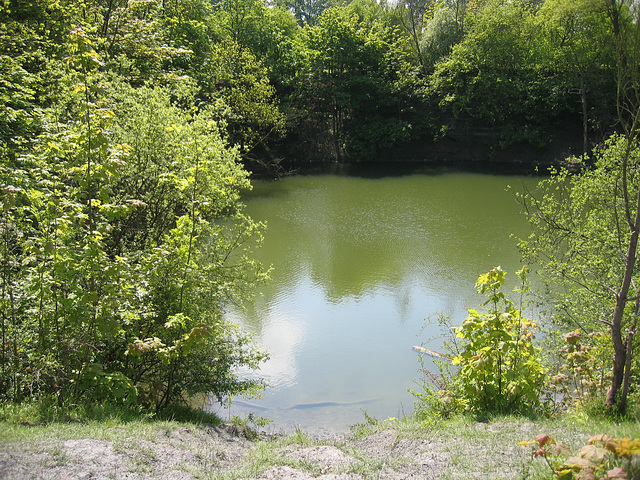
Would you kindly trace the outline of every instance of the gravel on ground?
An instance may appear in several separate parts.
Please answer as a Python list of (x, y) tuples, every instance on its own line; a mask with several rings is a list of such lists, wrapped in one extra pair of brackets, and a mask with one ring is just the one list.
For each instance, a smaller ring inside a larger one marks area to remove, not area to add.
[(48, 438), (34, 442), (0, 442), (0, 478), (12, 480), (41, 479), (175, 479), (179, 480), (204, 479), (280, 479), (309, 480), (416, 479), (497, 478), (510, 479), (521, 478), (531, 453), (518, 445), (518, 441), (534, 437), (539, 432), (534, 424), (526, 421), (493, 423), (473, 422), (466, 426), (464, 435), (458, 437), (454, 431), (426, 427), (406, 429), (400, 422), (332, 437), (310, 437), (300, 432), (288, 436), (276, 435), (252, 435), (248, 429), (230, 424), (215, 426), (180, 425), (171, 428), (159, 429), (152, 440), (127, 436), (109, 435), (99, 438)]

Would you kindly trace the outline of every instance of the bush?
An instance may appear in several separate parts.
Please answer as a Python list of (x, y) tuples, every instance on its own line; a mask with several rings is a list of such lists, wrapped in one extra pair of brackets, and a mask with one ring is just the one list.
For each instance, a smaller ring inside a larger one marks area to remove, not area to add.
[(602, 434), (592, 437), (575, 455), (566, 444), (556, 441), (547, 434), (539, 434), (534, 441), (519, 442), (524, 446), (532, 445), (532, 459), (541, 459), (548, 468), (549, 478), (560, 480), (577, 480), (618, 479), (635, 480), (640, 479), (640, 439), (622, 438), (616, 439), (606, 434)]
[(211, 393), (219, 398), (259, 389), (261, 382), (237, 378), (237, 366), (256, 367), (266, 356), (254, 348), (246, 335), (226, 323), (222, 315), (225, 302), (242, 301), (247, 285), (264, 278), (264, 273), (248, 253), (261, 237), (261, 227), (243, 214), (240, 191), (250, 187), (247, 172), (241, 167), (238, 149), (228, 145), (212, 113), (194, 107), (189, 112), (172, 104), (165, 88), (132, 87), (109, 79), (98, 69), (99, 61), (88, 36), (79, 28), (72, 32), (73, 54), (69, 59), (69, 70), (61, 81), (66, 94), (48, 128), (20, 160), (20, 168), (4, 171), (0, 215), (0, 275), (3, 287), (0, 297), (2, 344), (0, 348), (0, 399), (9, 402), (56, 397), (58, 405), (111, 402), (128, 407), (138, 404), (157, 411), (197, 393)]
[[(458, 326), (451, 329), (455, 335), (450, 343), (444, 346), (450, 351), (436, 359), (440, 375), (425, 372), (424, 391), (418, 394), (422, 406), (446, 415), (458, 411), (466, 410), (478, 415), (493, 413), (521, 413), (530, 412), (540, 407), (540, 396), (545, 379), (545, 369), (542, 365), (539, 348), (534, 345), (536, 323), (522, 315), (521, 310), (501, 291), (506, 273), (499, 266), (486, 274), (480, 276), (476, 284), (478, 291), (488, 297), (483, 305), (487, 310), (483, 313), (473, 309), (469, 309), (469, 316)], [(517, 272), (522, 281), (522, 289), (516, 290), (522, 294), (526, 291), (526, 267)]]

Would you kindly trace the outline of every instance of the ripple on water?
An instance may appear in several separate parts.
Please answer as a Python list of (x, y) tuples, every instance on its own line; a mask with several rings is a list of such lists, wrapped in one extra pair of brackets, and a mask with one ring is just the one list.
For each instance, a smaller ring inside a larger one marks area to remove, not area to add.
[[(512, 233), (524, 237), (529, 231), (512, 194), (505, 191), (506, 185), (535, 184), (535, 179), (452, 173), (434, 176), (420, 175), (371, 179), (333, 176), (297, 177), (272, 183), (261, 183), (247, 200), (247, 213), (256, 220), (268, 222), (263, 247), (256, 253), (259, 260), (274, 267), (271, 283), (260, 288), (261, 294), (242, 311), (229, 313), (230, 317), (255, 335), (256, 340), (270, 352), (271, 358), (257, 373), (271, 384), (263, 399), (246, 401), (277, 424), (344, 429), (364, 419), (363, 411), (382, 419), (411, 411), (413, 400), (406, 388), (414, 388), (419, 364), (411, 347), (439, 333), (438, 329), (422, 332), (424, 319), (442, 312), (458, 323), (465, 317), (467, 308), (477, 306), (479, 298), (473, 287), (478, 275), (499, 264), (512, 276), (521, 263)], [(358, 403), (372, 398), (380, 400), (362, 405)], [(288, 407), (308, 404), (313, 406), (297, 409)], [(438, 352), (438, 344), (430, 344)]]

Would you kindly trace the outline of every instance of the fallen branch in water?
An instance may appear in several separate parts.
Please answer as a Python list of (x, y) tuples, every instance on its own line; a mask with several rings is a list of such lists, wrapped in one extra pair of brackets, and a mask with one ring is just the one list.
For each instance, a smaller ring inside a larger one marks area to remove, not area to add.
[(412, 348), (416, 351), (426, 354), (432, 357), (440, 358), (448, 360), (451, 360), (452, 357), (449, 355), (433, 351), (421, 346), (413, 346)]

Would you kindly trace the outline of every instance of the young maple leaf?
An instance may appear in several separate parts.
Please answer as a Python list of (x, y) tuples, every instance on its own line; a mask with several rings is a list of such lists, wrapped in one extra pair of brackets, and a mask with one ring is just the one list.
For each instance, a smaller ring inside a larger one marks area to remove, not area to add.
[(589, 440), (589, 444), (600, 443), (602, 447), (613, 453), (615, 453), (618, 446), (618, 442), (614, 438), (607, 434), (601, 434), (590, 438)]
[(536, 442), (537, 440), (539, 447), (543, 447), (548, 444), (555, 444), (555, 440), (550, 436), (546, 434), (540, 434), (536, 436)]
[(640, 439), (623, 438), (618, 440), (618, 444), (615, 450), (620, 456), (630, 456), (635, 455), (640, 453)]
[(619, 467), (616, 467), (608, 471), (604, 479), (611, 480), (619, 480), (626, 479), (628, 478), (626, 474), (623, 469)]
[(571, 455), (571, 449), (564, 443), (561, 441), (551, 447), (551, 450), (553, 454), (557, 456), (564, 455)]

